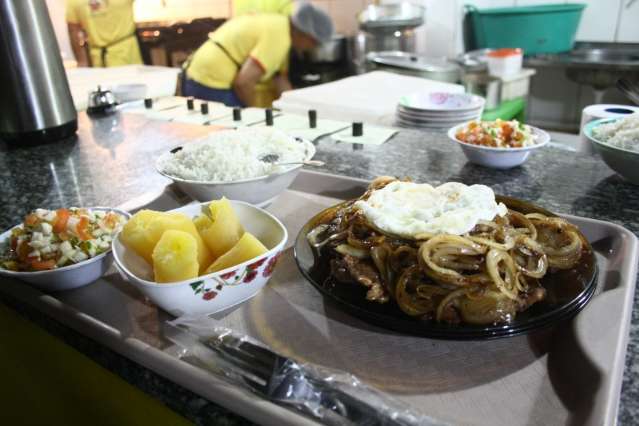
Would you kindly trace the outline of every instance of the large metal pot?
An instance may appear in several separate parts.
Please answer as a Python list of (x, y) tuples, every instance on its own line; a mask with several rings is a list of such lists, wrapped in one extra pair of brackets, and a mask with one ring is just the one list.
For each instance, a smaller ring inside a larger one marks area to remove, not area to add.
[(388, 51), (384, 52), (371, 52), (366, 55), (366, 60), (369, 68), (372, 69), (384, 70), (401, 74), (421, 77), (444, 82), (457, 83), (460, 78), (460, 67), (454, 63), (450, 62), (444, 58), (436, 58), (421, 56), (405, 52), (397, 51)]
[(412, 29), (423, 24), (424, 20), (424, 8), (409, 2), (402, 2), (400, 3), (381, 5), (370, 5), (358, 15), (359, 26), (362, 30), (370, 33), (385, 32), (394, 32), (398, 30)]
[(358, 15), (359, 27), (362, 32), (365, 43), (365, 52), (398, 50), (408, 52), (415, 52), (415, 34), (414, 29), (424, 23), (424, 7), (407, 2), (385, 5), (370, 5)]
[(340, 62), (346, 58), (346, 38), (342, 35), (338, 34), (333, 36), (331, 40), (306, 53), (305, 58), (308, 61), (312, 63), (333, 63)]

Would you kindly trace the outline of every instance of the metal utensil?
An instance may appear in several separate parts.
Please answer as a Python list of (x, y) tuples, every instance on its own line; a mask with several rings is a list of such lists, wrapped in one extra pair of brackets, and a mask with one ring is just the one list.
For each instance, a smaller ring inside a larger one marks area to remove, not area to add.
[(617, 80), (616, 87), (621, 91), (633, 102), (637, 105), (639, 105), (639, 87), (635, 84), (624, 78), (619, 78), (621, 79)]
[(266, 154), (260, 157), (259, 156), (259, 161), (273, 164), (278, 166), (289, 165), (296, 165), (301, 164), (311, 166), (315, 166), (320, 167), (325, 165), (324, 161), (314, 160), (307, 160), (291, 162), (278, 162), (279, 158), (279, 154)]
[(315, 376), (314, 372), (291, 359), (277, 354), (269, 349), (238, 338), (229, 333), (206, 339), (199, 339), (201, 343), (235, 371), (244, 384), (254, 392), (278, 404), (302, 411), (315, 417), (319, 417), (324, 424), (333, 425), (356, 425), (365, 424), (371, 426), (410, 426), (416, 424), (412, 419), (406, 418), (399, 413), (391, 413), (367, 402), (355, 397)]
[(90, 92), (88, 99), (87, 114), (97, 116), (106, 115), (114, 112), (117, 105), (117, 102), (113, 94), (110, 90), (103, 90), (99, 85), (96, 91)]

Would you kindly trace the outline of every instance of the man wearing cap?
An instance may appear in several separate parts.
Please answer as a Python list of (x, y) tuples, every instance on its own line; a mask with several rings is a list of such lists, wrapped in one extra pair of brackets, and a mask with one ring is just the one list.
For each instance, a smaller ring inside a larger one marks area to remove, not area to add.
[(255, 88), (258, 83), (272, 79), (277, 89), (277, 97), (282, 92), (291, 88), (286, 71), (287, 58), (291, 48), (301, 52), (313, 49), (319, 44), (330, 40), (333, 32), (333, 25), (329, 16), (324, 12), (308, 3), (302, 3), (290, 17), (278, 14), (243, 15), (233, 18), (209, 35), (209, 39), (193, 55), (186, 68), (186, 77), (182, 90), (184, 95), (212, 101), (222, 102), (230, 106), (268, 106), (273, 99), (258, 99)]

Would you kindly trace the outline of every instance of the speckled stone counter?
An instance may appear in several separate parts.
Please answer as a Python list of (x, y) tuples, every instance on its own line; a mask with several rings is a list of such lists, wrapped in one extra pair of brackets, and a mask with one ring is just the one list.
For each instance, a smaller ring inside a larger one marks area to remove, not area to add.
[[(444, 133), (403, 131), (382, 146), (337, 144), (329, 138), (318, 141), (316, 158), (327, 163), (320, 171), (369, 179), (379, 175), (410, 176), (413, 180), (435, 184), (448, 181), (487, 184), (500, 194), (526, 199), (558, 213), (567, 213), (615, 222), (639, 234), (639, 188), (622, 180), (598, 158), (553, 145), (535, 152), (523, 166), (505, 171), (487, 169), (468, 163), (461, 150), (447, 139)], [(137, 115), (119, 114), (93, 121), (83, 114), (79, 118), (78, 138), (53, 144), (36, 147), (12, 146), (0, 141), (0, 198), (3, 208), (0, 212), (0, 228), (5, 229), (19, 222), (23, 214), (36, 207), (89, 206), (97, 205), (116, 206), (142, 194), (165, 186), (169, 181), (154, 171), (154, 161), (159, 154), (175, 146), (207, 134), (213, 128), (149, 121)], [(14, 307), (96, 360), (198, 424), (247, 424), (246, 420), (208, 402), (64, 327), (51, 324), (41, 315), (13, 303)], [(619, 415), (619, 424), (633, 424), (639, 413), (639, 312), (634, 310)]]

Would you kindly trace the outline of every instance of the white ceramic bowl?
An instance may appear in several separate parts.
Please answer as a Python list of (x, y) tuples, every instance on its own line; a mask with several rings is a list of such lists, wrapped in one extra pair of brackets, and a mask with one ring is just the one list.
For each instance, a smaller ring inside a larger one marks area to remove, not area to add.
[(399, 103), (400, 106), (410, 111), (419, 112), (428, 111), (432, 113), (439, 112), (443, 114), (451, 112), (459, 113), (463, 111), (479, 110), (483, 108), (485, 101), (482, 97), (472, 94), (441, 92), (421, 92), (401, 97)]
[[(105, 252), (97, 256), (75, 264), (51, 270), (32, 272), (18, 272), (5, 270), (0, 268), (0, 276), (5, 276), (15, 278), (29, 283), (41, 290), (47, 292), (52, 292), (72, 289), (84, 286), (93, 282), (105, 274), (113, 262), (113, 258), (111, 248)], [(132, 217), (129, 213), (125, 211), (113, 208), (99, 207), (95, 207), (88, 210), (112, 211), (122, 215), (128, 218)], [(0, 235), (0, 245), (4, 245), (11, 235), (11, 228)]]
[(469, 161), (473, 163), (492, 168), (499, 169), (509, 169), (523, 164), (528, 158), (533, 151), (542, 147), (550, 141), (550, 136), (544, 131), (535, 127), (530, 126), (533, 133), (537, 138), (537, 142), (535, 145), (521, 148), (496, 148), (470, 144), (463, 142), (456, 138), (456, 134), (459, 129), (465, 127), (470, 123), (463, 123), (449, 129), (448, 133), (448, 137), (459, 145)]
[(608, 166), (628, 181), (639, 186), (639, 153), (611, 145), (597, 139), (593, 134), (593, 129), (602, 124), (607, 124), (623, 118), (606, 118), (593, 121), (589, 123), (585, 126), (583, 131), (585, 136), (590, 140), (594, 148)]
[[(291, 185), (301, 169), (302, 165), (295, 165), (285, 168), (283, 171), (260, 177), (227, 182), (219, 181), (199, 181), (182, 179), (165, 173), (161, 171), (159, 164), (182, 147), (177, 147), (159, 157), (156, 163), (156, 170), (164, 176), (172, 180), (185, 193), (197, 201), (207, 201), (224, 197), (230, 199), (244, 201), (262, 207), (269, 205), (278, 195)], [(316, 151), (314, 144), (304, 140), (299, 140), (306, 145), (306, 156), (304, 160), (311, 160)]]
[[(211, 314), (229, 308), (254, 296), (268, 281), (288, 237), (287, 231), (283, 224), (268, 212), (242, 201), (231, 201), (233, 208), (246, 231), (251, 232), (268, 248), (268, 252), (251, 260), (218, 272), (175, 283), (159, 284), (153, 281), (152, 266), (120, 242), (119, 235), (113, 240), (113, 250), (116, 266), (125, 279), (157, 305), (173, 315), (178, 316), (185, 314)], [(201, 211), (201, 207), (207, 203), (189, 205), (172, 211), (183, 213), (190, 217), (196, 217)]]

